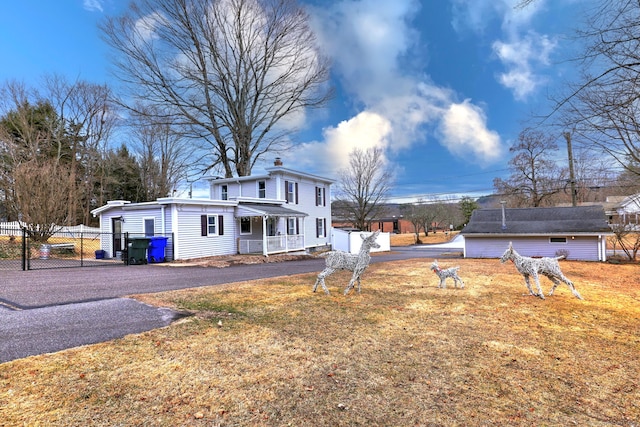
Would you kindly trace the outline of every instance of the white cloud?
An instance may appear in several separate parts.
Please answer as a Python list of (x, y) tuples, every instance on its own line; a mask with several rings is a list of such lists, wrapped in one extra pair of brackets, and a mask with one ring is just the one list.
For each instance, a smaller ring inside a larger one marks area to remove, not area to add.
[[(421, 72), (414, 72), (404, 64), (404, 59), (416, 53), (415, 48), (419, 36), (409, 23), (420, 6), (419, 1), (409, 0), (348, 0), (335, 3), (333, 7), (311, 10), (312, 20), (321, 46), (333, 59), (334, 69), (359, 112), (354, 117), (324, 131), (324, 141), (301, 145), (299, 154), (289, 153), (298, 158), (311, 158), (315, 164), (320, 159), (329, 159), (324, 168), (324, 172), (334, 172), (347, 164), (349, 152), (356, 146), (367, 148), (371, 146), (381, 147), (390, 155), (395, 151), (408, 149), (414, 144), (424, 142), (429, 131), (439, 128), (452, 106), (456, 105), (456, 95), (452, 90), (435, 85)], [(488, 140), (499, 143), (499, 139), (495, 133), (484, 127), (486, 120), (474, 121), (475, 133), (468, 134), (464, 142), (473, 145), (474, 134), (485, 138), (477, 141), (476, 146), (489, 146)], [(463, 105), (476, 113), (476, 118), (484, 117), (481, 108), (466, 100)], [(452, 149), (447, 145), (452, 153), (470, 159), (462, 151)], [(494, 158), (483, 152), (483, 162)], [(448, 140), (441, 143), (457, 147)]]
[(495, 41), (493, 45), (493, 49), (495, 53), (502, 62), (507, 70), (499, 75), (499, 81), (506, 87), (513, 91), (514, 97), (518, 100), (523, 100), (537, 89), (546, 80), (541, 76), (535, 74), (534, 69), (536, 65), (549, 65), (549, 57), (557, 43), (547, 36), (538, 34), (531, 32), (523, 38), (514, 40), (510, 42)]
[(356, 148), (365, 150), (371, 148), (380, 148), (384, 151), (389, 148), (392, 126), (389, 120), (381, 115), (367, 111), (364, 111), (352, 118), (341, 122), (336, 126), (323, 129), (323, 141), (302, 144), (294, 150), (283, 154), (285, 164), (295, 164), (299, 169), (302, 165), (313, 169), (317, 169), (332, 176), (342, 169), (348, 166), (350, 153)]
[(483, 34), (492, 22), (499, 21), (502, 35), (492, 43), (493, 52), (503, 65), (504, 71), (496, 75), (497, 79), (503, 86), (512, 91), (515, 99), (524, 100), (547, 81), (542, 74), (549, 63), (549, 57), (558, 44), (550, 35), (539, 34), (532, 30), (534, 18), (545, 12), (547, 6), (545, 0), (537, 0), (522, 8), (516, 7), (522, 0), (453, 0), (454, 19), (452, 25), (459, 32), (471, 31), (478, 34)]
[(502, 154), (499, 134), (487, 128), (485, 112), (477, 106), (472, 104), (468, 99), (463, 102), (456, 104), (451, 104), (444, 114), (440, 127), (443, 142), (450, 152), (463, 157), (475, 159), (482, 164), (487, 164), (499, 159)]
[(93, 12), (96, 11), (103, 12), (102, 0), (83, 0), (83, 6), (85, 10)]
[(138, 37), (141, 43), (147, 42), (153, 39), (157, 39), (156, 29), (159, 24), (164, 21), (164, 16), (157, 12), (153, 12), (137, 20), (134, 24), (134, 28)]

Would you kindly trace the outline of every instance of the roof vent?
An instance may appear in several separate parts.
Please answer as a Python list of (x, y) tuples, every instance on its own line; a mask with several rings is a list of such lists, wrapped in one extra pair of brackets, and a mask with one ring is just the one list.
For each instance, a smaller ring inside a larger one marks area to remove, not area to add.
[(502, 210), (502, 223), (501, 228), (502, 230), (506, 230), (507, 229), (506, 222), (505, 207), (506, 201), (500, 201), (501, 206)]

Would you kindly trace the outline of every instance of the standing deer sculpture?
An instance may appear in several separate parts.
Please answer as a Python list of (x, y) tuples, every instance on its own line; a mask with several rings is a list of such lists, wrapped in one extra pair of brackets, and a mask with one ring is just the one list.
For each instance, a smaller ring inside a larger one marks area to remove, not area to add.
[(431, 270), (439, 277), (440, 281), (438, 288), (446, 288), (446, 279), (449, 278), (453, 279), (454, 283), (454, 287), (457, 288), (460, 282), (461, 288), (465, 287), (464, 283), (458, 275), (459, 266), (447, 268), (448, 269), (441, 269), (438, 264), (438, 260), (434, 260), (430, 267)]
[(381, 231), (379, 230), (366, 237), (362, 234), (360, 235), (363, 240), (361, 248), (357, 255), (338, 250), (328, 252), (325, 256), (325, 269), (318, 275), (312, 291), (316, 292), (319, 283), (326, 294), (330, 293), (325, 283), (325, 278), (338, 270), (346, 270), (354, 272), (352, 277), (344, 292), (345, 296), (352, 289), (357, 281), (358, 286), (357, 290), (359, 294), (361, 290), (361, 276), (369, 264), (371, 259), (370, 254), (371, 249), (380, 247), (376, 240)]

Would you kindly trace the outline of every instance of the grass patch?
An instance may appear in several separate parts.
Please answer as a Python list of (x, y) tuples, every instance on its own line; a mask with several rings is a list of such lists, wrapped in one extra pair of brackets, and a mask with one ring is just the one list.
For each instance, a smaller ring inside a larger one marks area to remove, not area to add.
[[(146, 303), (191, 310), (196, 314), (168, 327), (105, 343), (0, 364), (0, 413), (6, 425), (307, 426), (418, 426), (546, 425), (633, 426), (640, 418), (640, 333), (640, 290), (637, 265), (618, 265), (562, 261), (563, 270), (586, 300), (576, 300), (565, 286), (557, 289), (555, 295), (544, 301), (524, 295), (526, 288), (513, 266), (493, 260), (456, 260), (466, 289), (437, 289), (438, 279), (429, 269), (431, 259), (374, 264), (364, 273), (362, 294), (341, 295), (351, 275), (337, 272), (326, 281), (333, 295), (310, 292), (316, 275), (306, 274), (244, 283), (137, 296)], [(218, 313), (217, 322), (210, 322), (207, 313)], [(544, 279), (543, 286), (547, 292), (552, 284)]]

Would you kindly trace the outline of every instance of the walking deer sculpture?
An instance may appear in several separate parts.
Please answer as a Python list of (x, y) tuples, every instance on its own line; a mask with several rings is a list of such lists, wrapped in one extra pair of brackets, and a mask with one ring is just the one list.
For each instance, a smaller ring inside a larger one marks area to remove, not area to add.
[[(581, 300), (582, 298), (571, 281), (561, 272), (558, 260), (564, 258), (563, 256), (553, 258), (547, 257), (537, 258), (533, 258), (520, 255), (513, 247), (510, 241), (509, 246), (500, 259), (501, 263), (511, 260), (520, 274), (524, 277), (525, 283), (531, 295), (540, 297), (541, 299), (545, 299), (539, 280), (539, 275), (544, 275), (552, 281), (553, 285), (548, 295), (552, 296), (556, 288), (562, 282), (568, 285), (574, 296)], [(537, 293), (533, 291), (530, 281), (530, 277), (534, 278), (537, 288)]]
[(325, 256), (325, 269), (318, 275), (312, 291), (316, 292), (318, 285), (321, 284), (325, 293), (329, 295), (329, 291), (325, 283), (325, 278), (338, 270), (346, 270), (354, 272), (352, 277), (344, 292), (345, 296), (352, 289), (357, 281), (358, 286), (357, 290), (359, 294), (361, 290), (361, 276), (370, 263), (370, 250), (381, 246), (375, 241), (380, 233), (379, 230), (366, 237), (362, 234), (360, 235), (363, 240), (361, 248), (357, 255), (338, 250), (328, 252)]

